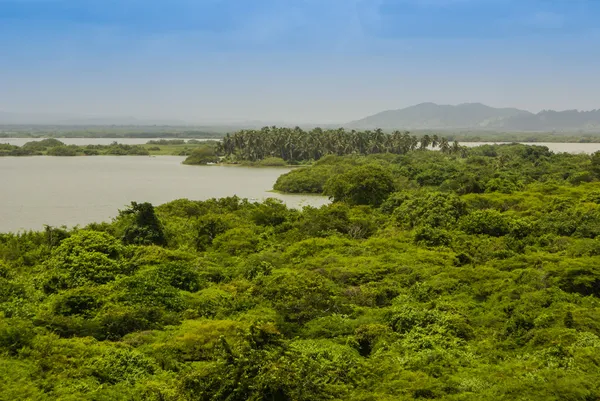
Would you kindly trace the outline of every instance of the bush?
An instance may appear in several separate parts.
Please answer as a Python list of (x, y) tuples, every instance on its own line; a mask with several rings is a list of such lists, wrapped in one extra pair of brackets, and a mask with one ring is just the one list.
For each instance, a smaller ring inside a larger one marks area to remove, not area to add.
[(118, 274), (126, 273), (128, 271), (121, 262), (121, 256), (124, 249), (117, 239), (106, 233), (89, 231), (81, 231), (60, 242), (60, 246), (54, 249), (48, 263), (49, 269), (44, 284), (44, 289), (48, 292), (54, 292), (63, 288), (70, 288), (90, 284), (103, 284), (115, 279)]
[(511, 224), (510, 220), (501, 213), (493, 209), (487, 209), (483, 210), (478, 210), (473, 212), (468, 215), (463, 217), (459, 223), (460, 228), (468, 234), (484, 234), (497, 237), (506, 235), (510, 232)]
[(325, 185), (323, 193), (328, 196), (335, 202), (345, 202), (351, 205), (363, 205), (380, 206), (384, 201), (394, 190), (394, 180), (392, 176), (388, 171), (377, 165), (363, 165), (352, 168), (345, 173), (331, 177)]
[(215, 237), (213, 244), (215, 250), (227, 253), (231, 255), (243, 255), (255, 252), (257, 249), (259, 242), (259, 237), (253, 230), (249, 228), (240, 227), (231, 229)]
[(269, 157), (262, 160), (258, 163), (259, 166), (266, 167), (283, 167), (287, 166), (287, 165), (286, 161), (280, 158), (276, 157)]
[(218, 163), (219, 159), (214, 148), (215, 147), (205, 145), (197, 148), (193, 150), (189, 156), (184, 160), (183, 164), (192, 165), (205, 165), (211, 163)]
[(441, 246), (449, 246), (452, 241), (452, 235), (447, 231), (442, 229), (425, 226), (426, 227), (420, 227), (415, 230), (414, 239), (416, 244), (422, 244), (428, 246), (436, 247)]
[(273, 188), (278, 191), (289, 193), (306, 193), (321, 194), (329, 177), (329, 168), (315, 166), (315, 167), (295, 169), (286, 174), (281, 175), (275, 183)]
[(124, 348), (117, 348), (107, 352), (91, 361), (90, 366), (93, 376), (97, 377), (100, 383), (114, 384), (122, 382), (126, 382), (132, 384), (153, 374), (158, 368), (152, 360), (141, 353), (137, 351)]
[(76, 156), (78, 148), (77, 147), (65, 146), (58, 146), (48, 149), (47, 154), (51, 156)]

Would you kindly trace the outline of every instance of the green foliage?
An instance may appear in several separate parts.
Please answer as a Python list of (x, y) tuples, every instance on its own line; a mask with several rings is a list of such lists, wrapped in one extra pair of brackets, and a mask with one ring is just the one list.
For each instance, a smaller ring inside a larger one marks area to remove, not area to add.
[[(590, 155), (554, 155), (542, 147), (528, 149), (520, 145), (487, 146), (466, 151), (432, 152), (417, 147), (392, 154), (351, 155), (311, 154), (316, 164), (284, 175), (280, 182), (299, 189), (313, 180), (323, 187), (328, 180), (340, 195), (325, 207), (291, 210), (275, 199), (255, 203), (235, 197), (203, 201), (177, 200), (158, 207), (135, 203), (114, 221), (75, 229), (47, 227), (42, 231), (0, 235), (0, 399), (81, 400), (403, 400), (420, 399), (459, 400), (591, 400), (600, 399), (600, 188)], [(379, 151), (376, 142), (353, 144), (365, 154)]]
[(195, 148), (189, 156), (184, 160), (183, 164), (196, 165), (205, 165), (211, 163), (215, 163), (219, 161), (215, 151), (214, 147), (210, 146), (200, 146), (202, 147)]
[(424, 193), (418, 193), (405, 201), (393, 211), (393, 218), (401, 225), (405, 227), (429, 226), (432, 227), (446, 228), (455, 226), (457, 221), (465, 212), (465, 203), (457, 196), (452, 194), (436, 192), (428, 192)]
[(287, 165), (286, 161), (281, 158), (277, 157), (267, 157), (259, 162), (259, 166), (266, 167), (282, 167), (287, 166)]
[(475, 211), (463, 217), (459, 223), (460, 228), (468, 234), (484, 234), (498, 237), (508, 234), (510, 229), (510, 222), (506, 217), (506, 216), (494, 209), (484, 209)]
[(156, 216), (152, 204), (147, 202), (143, 203), (132, 202), (129, 208), (119, 212), (119, 217), (122, 222), (122, 239), (125, 244), (148, 245), (153, 244), (158, 245), (164, 245), (166, 241), (161, 223)]
[(335, 155), (339, 156), (357, 154), (361, 155), (391, 153), (396, 154), (402, 154), (419, 149), (426, 149), (430, 146), (439, 146), (444, 153), (458, 153), (461, 149), (457, 142), (451, 146), (446, 138), (426, 135), (420, 138), (411, 135), (407, 132), (396, 131), (390, 134), (384, 133), (381, 129), (362, 131), (347, 131), (341, 128), (324, 130), (320, 128), (316, 128), (310, 131), (304, 131), (298, 127), (292, 128), (265, 127), (260, 130), (242, 130), (225, 136), (217, 149), (228, 159), (236, 161), (249, 161), (253, 162), (266, 159), (277, 158), (289, 163), (318, 160), (327, 155)]
[(0, 144), (0, 156), (32, 156), (37, 155), (60, 156), (78, 156), (83, 155), (87, 156), (102, 155), (149, 155), (148, 151), (145, 147), (138, 145), (126, 145), (115, 142), (109, 145), (88, 145), (84, 146), (72, 145), (66, 145), (62, 142), (53, 138), (46, 139), (28, 142), (20, 147), (4, 144)]
[(240, 227), (231, 229), (215, 237), (213, 244), (215, 250), (227, 253), (231, 255), (242, 255), (254, 252), (256, 252), (260, 239), (253, 229)]
[(56, 147), (52, 147), (47, 150), (47, 155), (52, 156), (76, 156), (77, 154), (78, 147), (76, 146), (54, 146)]
[(323, 193), (335, 201), (345, 202), (351, 205), (366, 205), (379, 206), (394, 190), (394, 182), (391, 174), (381, 167), (374, 165), (361, 165), (353, 168), (347, 172), (329, 179), (324, 188)]
[(414, 238), (416, 243), (434, 247), (441, 246), (449, 246), (453, 240), (452, 235), (448, 231), (441, 229), (437, 228), (433, 228), (429, 226), (423, 226), (425, 227), (420, 227), (415, 230), (415, 236)]
[(58, 247), (54, 249), (48, 263), (49, 270), (42, 280), (44, 292), (55, 292), (61, 289), (93, 284), (103, 284), (115, 279), (119, 274), (126, 273), (127, 269), (121, 262), (121, 258), (124, 248), (117, 239), (105, 233), (89, 231), (81, 231), (65, 239)]
[(124, 382), (129, 384), (133, 384), (154, 373), (157, 369), (155, 362), (143, 354), (134, 350), (122, 349), (117, 348), (111, 350), (91, 361), (90, 366), (91, 374), (98, 379), (100, 383), (113, 384)]
[(280, 176), (275, 183), (273, 188), (278, 191), (290, 193), (307, 193), (322, 194), (326, 183), (329, 178), (329, 172), (327, 168), (320, 168), (316, 166), (309, 169), (307, 168), (299, 168)]

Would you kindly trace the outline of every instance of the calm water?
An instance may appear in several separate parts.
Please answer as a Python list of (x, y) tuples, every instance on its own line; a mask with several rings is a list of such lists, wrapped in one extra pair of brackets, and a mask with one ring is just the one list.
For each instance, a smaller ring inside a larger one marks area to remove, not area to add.
[[(151, 140), (155, 140), (166, 139), (164, 138), (55, 138), (67, 145), (76, 145), (80, 146), (91, 145), (109, 145), (115, 142), (128, 145), (136, 145), (145, 144)], [(28, 142), (37, 141), (41, 140), (43, 138), (0, 138), (0, 144), (6, 143), (17, 146), (21, 146)], [(174, 139), (180, 139), (178, 138), (166, 138), (167, 140)], [(196, 139), (200, 141), (204, 141), (208, 139)]]
[[(44, 224), (73, 226), (109, 220), (131, 201), (147, 201), (156, 205), (180, 198), (202, 200), (236, 195), (254, 200), (262, 200), (270, 196), (281, 199), (293, 208), (308, 205), (319, 206), (327, 202), (326, 198), (317, 196), (285, 195), (268, 192), (279, 175), (285, 173), (288, 169), (274, 168), (251, 168), (216, 166), (198, 167), (181, 165), (183, 158), (174, 156), (148, 157), (109, 156), (64, 158), (35, 156), (37, 157), (0, 157), (0, 232), (42, 228)], [(556, 152), (583, 153), (592, 153), (600, 150), (600, 143), (536, 143)], [(76, 138), (64, 140), (69, 144), (109, 144), (115, 139), (109, 138), (95, 139)], [(134, 144), (147, 143), (148, 138), (128, 138), (118, 140), (123, 143)], [(0, 143), (6, 142), (21, 145), (31, 139), (13, 138), (0, 138)], [(478, 146), (484, 144), (464, 142), (465, 146)]]
[(156, 205), (180, 198), (202, 200), (236, 195), (243, 198), (262, 200), (268, 197), (280, 198), (291, 207), (307, 205), (319, 206), (326, 203), (327, 199), (319, 196), (283, 195), (269, 192), (278, 176), (289, 170), (284, 168), (253, 168), (214, 166), (186, 166), (181, 164), (183, 158), (175, 156), (148, 157), (140, 156), (58, 157), (0, 157), (0, 233), (28, 229), (40, 230), (45, 223), (54, 226), (84, 224), (109, 220), (132, 201), (147, 201)]
[[(590, 154), (600, 150), (600, 143), (548, 143), (538, 142), (534, 143), (526, 142), (520, 142), (526, 145), (531, 145), (546, 146), (552, 151), (556, 153), (560, 152), (573, 153), (575, 154), (580, 153), (585, 153)], [(460, 144), (465, 146), (470, 147), (480, 146), (486, 144), (499, 144), (510, 143), (508, 142), (461, 142)]]

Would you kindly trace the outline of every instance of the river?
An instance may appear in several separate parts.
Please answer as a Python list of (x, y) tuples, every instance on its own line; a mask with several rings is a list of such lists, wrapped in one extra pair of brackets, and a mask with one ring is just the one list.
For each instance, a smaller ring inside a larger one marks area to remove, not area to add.
[(231, 196), (235, 195), (257, 201), (272, 197), (281, 199), (291, 207), (300, 207), (304, 205), (320, 206), (328, 202), (325, 197), (305, 195), (286, 195), (269, 192), (278, 176), (290, 170), (285, 168), (255, 168), (216, 166), (188, 166), (181, 164), (183, 157), (173, 156), (146, 157), (142, 156), (54, 157), (35, 156), (31, 157), (0, 157), (0, 232), (11, 232), (30, 229), (37, 230), (42, 229), (44, 224), (55, 226), (65, 225), (69, 227), (95, 222), (108, 221), (132, 201), (142, 202), (147, 201), (156, 205), (182, 198), (201, 200)]
[[(262, 200), (268, 197), (280, 198), (291, 207), (300, 207), (304, 205), (320, 206), (328, 202), (325, 197), (315, 196), (277, 194), (269, 192), (278, 176), (289, 170), (284, 168), (254, 168), (215, 166), (200, 167), (181, 165), (183, 157), (173, 156), (146, 157), (138, 156), (117, 156), (75, 157), (69, 158), (37, 156), (33, 157), (0, 157), (0, 232), (42, 229), (44, 224), (56, 226), (66, 225), (70, 227), (95, 222), (108, 221), (132, 201), (147, 201), (157, 205), (180, 198), (202, 200), (236, 195), (254, 200)], [(545, 146), (554, 152), (592, 153), (600, 150), (600, 143), (533, 143)], [(109, 144), (115, 140), (111, 138), (72, 138), (63, 140), (69, 144)], [(20, 145), (32, 139), (16, 138), (0, 138), (0, 142)], [(146, 143), (149, 139), (145, 138), (118, 139), (120, 143), (135, 144)], [(461, 144), (472, 147), (484, 144), (466, 142)]]

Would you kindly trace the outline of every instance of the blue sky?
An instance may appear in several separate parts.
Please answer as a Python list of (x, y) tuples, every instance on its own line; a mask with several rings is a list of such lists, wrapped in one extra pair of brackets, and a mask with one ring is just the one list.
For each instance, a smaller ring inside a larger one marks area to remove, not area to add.
[(426, 101), (442, 103), (481, 102), (496, 106), (514, 106), (531, 110), (576, 108), (583, 109), (600, 108), (600, 0), (187, 0), (0, 0), (0, 107), (1, 111), (63, 113), (78, 115), (116, 115), (176, 119), (194, 122), (250, 119), (301, 122), (344, 122), (386, 109), (399, 108)]

